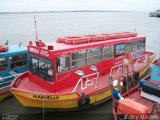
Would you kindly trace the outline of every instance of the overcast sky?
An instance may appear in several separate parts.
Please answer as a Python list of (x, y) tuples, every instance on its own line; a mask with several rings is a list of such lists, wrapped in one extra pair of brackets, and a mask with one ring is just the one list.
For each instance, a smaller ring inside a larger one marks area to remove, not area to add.
[(0, 0), (0, 12), (10, 12), (29, 11), (52, 11), (56, 10), (59, 11), (80, 10), (104, 10), (123, 11), (153, 11), (160, 8), (160, 0)]

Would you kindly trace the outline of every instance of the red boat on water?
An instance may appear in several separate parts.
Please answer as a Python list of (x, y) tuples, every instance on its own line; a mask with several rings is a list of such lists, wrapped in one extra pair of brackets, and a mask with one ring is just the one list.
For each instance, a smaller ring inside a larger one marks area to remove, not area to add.
[(155, 54), (150, 52), (147, 52), (145, 48), (146, 42), (146, 37), (137, 35), (137, 33), (127, 32), (119, 32), (121, 33), (103, 34), (94, 35), (72, 36), (68, 37), (58, 38), (56, 42), (45, 43), (40, 40), (37, 40), (34, 45), (31, 40), (28, 46), (28, 50), (30, 54), (30, 66), (29, 71), (19, 76), (12, 82), (11, 87), (11, 91), (13, 94), (22, 105), (26, 107), (41, 108), (48, 108), (62, 110), (67, 110), (84, 109), (89, 107), (94, 106), (105, 101), (111, 97), (111, 92), (110, 85), (108, 81), (110, 75), (110, 71), (112, 68), (112, 74), (119, 74), (119, 71), (126, 65), (122, 65), (127, 59), (128, 63), (128, 68), (123, 71), (132, 71), (132, 73), (135, 77), (136, 80), (145, 73), (149, 67), (150, 63), (154, 60)]
[[(110, 80), (112, 88), (113, 100), (112, 107), (112, 111), (114, 115), (114, 120), (160, 120), (160, 61), (156, 61), (153, 68), (152, 73), (141, 80), (139, 85), (132, 87), (133, 88), (129, 90), (121, 95), (120, 96), (120, 91), (116, 88), (116, 84), (114, 83), (119, 83), (122, 81), (115, 82), (116, 79), (116, 81), (119, 80), (115, 78), (111, 78)], [(128, 81), (127, 87), (128, 87), (136, 81), (130, 81), (128, 78), (127, 82)], [(127, 77), (130, 78), (131, 76)]]

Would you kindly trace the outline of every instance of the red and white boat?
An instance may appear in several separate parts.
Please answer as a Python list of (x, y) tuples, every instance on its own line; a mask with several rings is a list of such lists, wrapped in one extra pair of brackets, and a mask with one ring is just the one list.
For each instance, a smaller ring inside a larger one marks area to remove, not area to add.
[(94, 35), (72, 36), (68, 37), (58, 38), (56, 42), (45, 43), (39, 40), (37, 40), (34, 45), (31, 40), (28, 46), (28, 50), (30, 54), (30, 67), (28, 72), (26, 72), (15, 79), (12, 83), (11, 87), (11, 91), (13, 94), (22, 105), (26, 107), (41, 108), (48, 108), (62, 110), (66, 110), (84, 109), (96, 105), (105, 101), (111, 97), (111, 92), (110, 85), (108, 81), (110, 75), (110, 71), (112, 68), (112, 74), (119, 74), (120, 69), (126, 66), (119, 64), (123, 64), (127, 59), (128, 63), (128, 71), (132, 71), (132, 73), (135, 77), (137, 79), (144, 74), (147, 70), (150, 64), (154, 60), (155, 54), (146, 51), (145, 47), (146, 45), (146, 37), (137, 35), (137, 33), (127, 32), (119, 32), (121, 33), (102, 34)]

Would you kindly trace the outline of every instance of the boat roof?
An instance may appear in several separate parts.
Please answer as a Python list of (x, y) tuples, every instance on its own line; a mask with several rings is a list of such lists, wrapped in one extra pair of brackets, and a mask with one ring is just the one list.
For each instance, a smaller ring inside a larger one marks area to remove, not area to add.
[(14, 55), (22, 53), (27, 53), (27, 48), (22, 46), (19, 47), (19, 45), (9, 45), (8, 47), (8, 51), (2, 52), (0, 52), (0, 57), (7, 56)]
[(53, 50), (50, 51), (58, 51), (71, 50), (76, 49), (74, 50), (78, 49), (76, 50), (80, 49), (84, 49), (82, 48), (86, 49), (90, 47), (99, 47), (97, 46), (101, 47), (102, 46), (115, 44), (127, 42), (131, 42), (133, 40), (141, 40), (145, 39), (145, 36), (135, 36), (137, 37), (132, 37), (124, 38), (114, 39), (101, 41), (93, 42), (78, 44), (72, 44), (74, 45), (70, 44), (62, 43), (58, 43), (55, 41), (47, 43), (45, 43), (46, 46), (44, 47), (40, 47), (35, 45), (37, 44), (29, 45), (29, 47), (34, 47), (39, 49), (48, 50), (47, 46), (52, 46), (51, 45), (53, 46)]

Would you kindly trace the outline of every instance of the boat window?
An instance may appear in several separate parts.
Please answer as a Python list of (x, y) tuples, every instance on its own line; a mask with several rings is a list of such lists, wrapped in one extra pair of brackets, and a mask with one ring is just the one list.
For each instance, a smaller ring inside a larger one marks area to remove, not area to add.
[(9, 59), (11, 63), (11, 68), (15, 68), (23, 66), (26, 66), (27, 64), (27, 54), (23, 54), (21, 55), (16, 55), (9, 57)]
[(124, 53), (125, 51), (125, 44), (118, 44), (116, 45), (115, 46), (115, 55), (120, 55)]
[(38, 65), (39, 63), (38, 56), (36, 57), (32, 55), (30, 55), (30, 61), (29, 70), (33, 73), (39, 75), (38, 70), (39, 66)]
[(53, 80), (53, 65), (51, 60), (37, 56), (31, 54), (30, 57), (30, 62), (29, 69), (32, 73), (37, 75), (43, 79), (47, 81), (52, 82)]
[(44, 59), (40, 60), (39, 61), (39, 76), (44, 79), (51, 82), (52, 80), (53, 82), (53, 67), (52, 62)]
[(106, 59), (113, 57), (114, 53), (113, 52), (114, 48), (113, 50), (113, 45), (109, 46), (107, 46), (103, 47), (103, 60)]
[(134, 41), (133, 44), (133, 51), (135, 51), (139, 49), (139, 41)]
[(0, 71), (3, 71), (7, 69), (7, 59), (5, 58), (0, 58)]
[(140, 40), (139, 43), (139, 49), (144, 49), (145, 47), (145, 40)]
[(57, 58), (56, 65), (57, 63), (57, 73), (60, 73), (65, 72), (69, 70), (70, 70), (70, 56), (62, 56), (64, 57)]
[(125, 43), (125, 53), (126, 53), (132, 52), (132, 42), (129, 42)]
[(89, 49), (88, 52), (88, 62), (89, 64), (93, 64), (97, 62), (101, 61), (102, 57), (102, 48), (91, 48), (93, 49)]
[(82, 50), (80, 51), (76, 51), (72, 53), (72, 68), (78, 68), (83, 66), (87, 64), (87, 51), (86, 50)]

